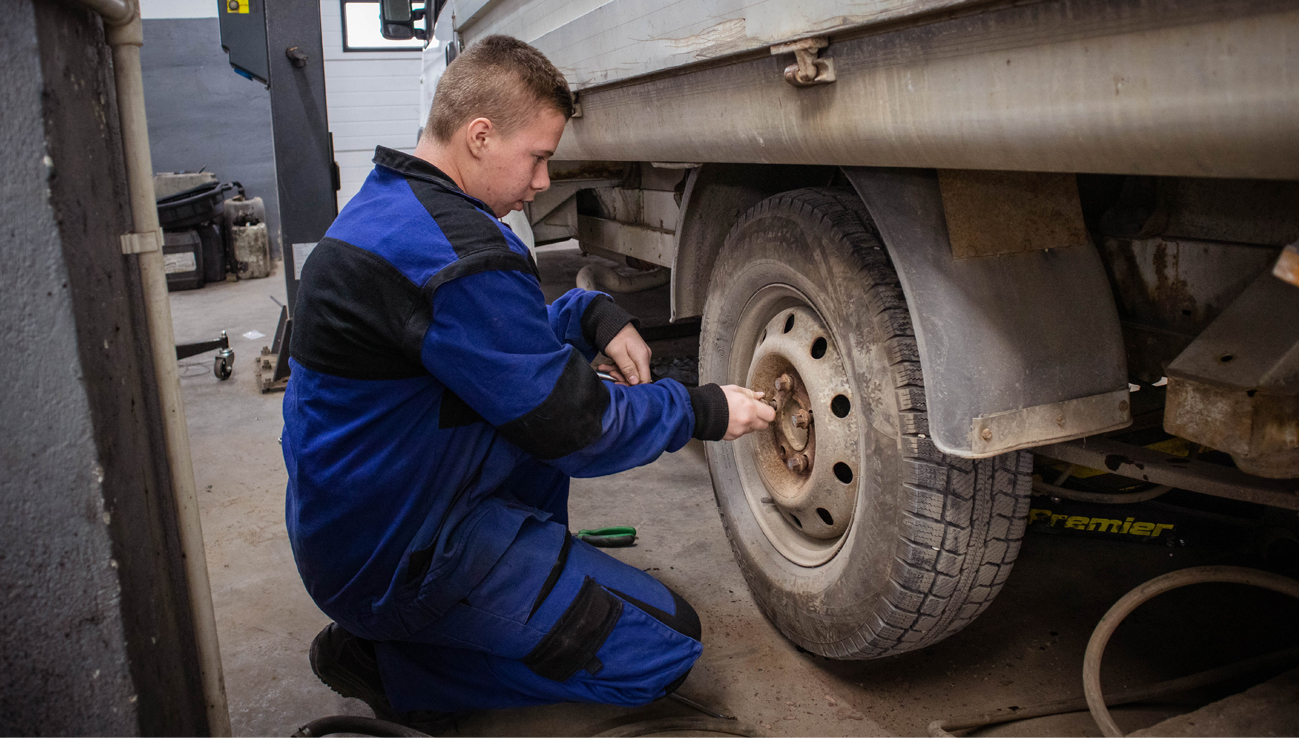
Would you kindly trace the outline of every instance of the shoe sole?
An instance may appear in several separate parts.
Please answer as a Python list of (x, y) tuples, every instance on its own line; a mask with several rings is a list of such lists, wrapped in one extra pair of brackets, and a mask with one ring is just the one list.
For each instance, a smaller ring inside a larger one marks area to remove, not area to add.
[(455, 720), (453, 715), (436, 716), (422, 721), (414, 721), (406, 719), (391, 710), (387, 705), (386, 695), (377, 698), (373, 691), (363, 682), (352, 678), (346, 673), (336, 673), (322, 674), (320, 667), (321, 655), (328, 628), (318, 634), (312, 642), (309, 653), (309, 661), (313, 672), (321, 682), (342, 697), (361, 700), (369, 706), (377, 719), (398, 724), (431, 735), (435, 735), (455, 729)]
[(311, 645), (309, 659), (312, 670), (319, 680), (336, 693), (345, 698), (359, 699), (367, 704), (379, 719), (392, 721), (395, 716), (384, 705), (387, 696), (376, 695), (363, 681), (352, 678), (348, 672), (328, 670), (321, 671), (321, 657), (328, 629), (318, 633)]

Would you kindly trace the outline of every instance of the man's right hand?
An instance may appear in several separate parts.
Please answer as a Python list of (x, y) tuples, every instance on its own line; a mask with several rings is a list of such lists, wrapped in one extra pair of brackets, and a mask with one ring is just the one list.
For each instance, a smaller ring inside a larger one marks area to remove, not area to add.
[(735, 385), (726, 385), (721, 387), (726, 396), (729, 412), (729, 420), (727, 430), (723, 440), (734, 440), (754, 431), (766, 430), (775, 417), (775, 409), (760, 400), (766, 394)]

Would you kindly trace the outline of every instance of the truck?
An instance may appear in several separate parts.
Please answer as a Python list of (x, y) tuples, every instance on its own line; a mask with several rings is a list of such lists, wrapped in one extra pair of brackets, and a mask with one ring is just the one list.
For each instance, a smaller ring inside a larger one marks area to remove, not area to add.
[[(1033, 492), (1096, 502), (1143, 500), (1175, 488), (1286, 512), (1299, 509), (1299, 253), (1299, 182), (1299, 3), (1281, 0), (692, 0), (439, 0), (426, 6), (390, 0), (382, 5), (385, 36), (426, 38), (422, 115), (426, 119), (437, 78), (459, 51), (488, 34), (507, 34), (536, 46), (566, 75), (577, 106), (550, 167), (551, 183), (512, 224), (538, 245), (577, 238), (583, 250), (670, 272), (672, 320), (700, 320), (699, 381), (763, 389), (779, 411), (770, 431), (705, 448), (718, 508), (737, 561), (760, 609), (794, 644), (840, 660), (882, 657), (926, 646), (960, 631), (989, 606), (1009, 576), (1026, 531)], [(1053, 523), (1131, 537), (1161, 538), (1175, 526), (1035, 512)], [(1127, 482), (1108, 494), (1063, 486), (1085, 469)], [(1034, 456), (1061, 473), (1034, 477)]]

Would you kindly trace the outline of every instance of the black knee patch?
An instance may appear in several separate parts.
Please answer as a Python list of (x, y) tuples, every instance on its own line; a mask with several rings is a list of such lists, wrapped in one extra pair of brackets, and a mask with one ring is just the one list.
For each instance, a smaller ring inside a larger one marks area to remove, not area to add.
[(674, 591), (664, 585), (672, 596), (675, 610), (674, 614), (669, 614), (660, 609), (648, 604), (617, 590), (610, 590), (620, 598), (635, 606), (671, 628), (675, 631), (697, 641), (702, 641), (702, 626), (697, 613), (691, 605)]
[(539, 676), (559, 682), (566, 681), (584, 667), (593, 674), (602, 667), (595, 656), (616, 625), (622, 613), (623, 603), (598, 584), (594, 579), (587, 577), (577, 595), (555, 624), (528, 655), (523, 658), (523, 663)]

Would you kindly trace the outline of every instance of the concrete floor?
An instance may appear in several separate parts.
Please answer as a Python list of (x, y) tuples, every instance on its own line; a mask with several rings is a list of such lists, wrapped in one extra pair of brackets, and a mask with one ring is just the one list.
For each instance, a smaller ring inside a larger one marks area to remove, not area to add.
[[(731, 712), (766, 735), (924, 735), (931, 719), (1081, 695), (1081, 663), (1089, 633), (1107, 608), (1132, 587), (1162, 572), (1199, 564), (1234, 561), (1230, 554), (1212, 549), (1164, 548), (1030, 534), (1015, 570), (998, 600), (970, 628), (924, 651), (870, 662), (834, 662), (798, 652), (757, 611), (732, 556), (718, 519), (701, 442), (647, 466), (605, 479), (573, 481), (572, 524), (578, 528), (630, 523), (640, 531), (637, 546), (612, 553), (662, 579), (696, 605), (703, 620), (705, 652), (681, 693)], [(281, 264), (270, 279), (220, 284), (171, 296), (177, 342), (203, 340), (227, 329), (237, 356), (235, 375), (224, 383), (213, 378), (209, 354), (182, 361), (182, 380), (233, 729), (236, 735), (287, 735), (312, 718), (333, 714), (370, 715), (364, 703), (338, 697), (315, 678), (306, 659), (310, 640), (327, 622), (308, 597), (296, 574), (283, 523), (284, 472), (278, 443), (282, 394), (261, 395), (255, 388), (252, 359), (271, 339), (285, 291)], [(1279, 598), (1226, 586), (1206, 586), (1174, 592), (1141, 609), (1119, 630), (1106, 655), (1105, 684), (1108, 690), (1147, 684), (1298, 643), (1299, 609)], [(695, 715), (678, 703), (663, 701), (640, 710), (571, 704), (471, 716), (458, 724), (461, 735), (584, 735), (645, 717)], [(990, 735), (1100, 735), (1085, 713), (1000, 726), (983, 732)], [(574, 251), (548, 247), (538, 256), (548, 298), (564, 292), (583, 261)], [(1223, 696), (1206, 690), (1180, 703), (1116, 710), (1116, 718), (1130, 732)], [(666, 288), (621, 300), (649, 324), (666, 323)], [(690, 341), (678, 341), (656, 352), (688, 351)], [(248, 340), (241, 335), (254, 329), (267, 337)]]

